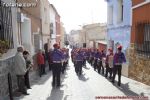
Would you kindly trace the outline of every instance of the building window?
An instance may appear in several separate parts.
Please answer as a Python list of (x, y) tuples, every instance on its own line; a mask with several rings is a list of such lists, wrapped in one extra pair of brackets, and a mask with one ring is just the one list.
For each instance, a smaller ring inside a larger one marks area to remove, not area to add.
[(44, 13), (45, 23), (47, 24), (48, 23), (47, 10), (48, 9), (44, 8)]
[(113, 24), (113, 6), (109, 6), (108, 9), (108, 24)]
[(124, 8), (123, 4), (123, 0), (118, 0), (118, 15), (117, 22), (119, 23), (123, 22), (123, 8)]
[(50, 34), (53, 34), (53, 23), (50, 23)]
[(138, 54), (145, 56), (149, 58), (150, 58), (150, 23), (139, 23), (141, 24), (137, 24), (136, 27), (136, 37), (135, 35), (136, 41), (135, 40), (136, 43), (136, 50)]
[[(13, 36), (12, 21), (12, 16), (11, 7), (8, 7), (0, 6), (0, 40), (3, 41), (7, 41), (8, 48), (13, 48), (14, 44), (13, 43)], [(4, 3), (0, 0), (0, 4)]]

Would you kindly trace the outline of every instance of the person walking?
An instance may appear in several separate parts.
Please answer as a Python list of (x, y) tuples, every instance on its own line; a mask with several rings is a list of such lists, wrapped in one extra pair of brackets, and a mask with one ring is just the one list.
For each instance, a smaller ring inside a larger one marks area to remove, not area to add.
[(61, 70), (62, 74), (64, 74), (66, 63), (66, 55), (65, 48), (62, 48), (61, 51), (63, 54), (63, 60)]
[(43, 51), (42, 50), (42, 54), (44, 58), (43, 70), (42, 74), (46, 74), (46, 65), (47, 57), (47, 53)]
[[(100, 69), (98, 67), (98, 60), (100, 57), (101, 56), (98, 49), (96, 51), (95, 49), (94, 60), (94, 71), (96, 71), (96, 69)], [(99, 70), (98, 71), (99, 73)]]
[(104, 58), (105, 60), (106, 54), (105, 55), (104, 50), (101, 51), (100, 61), (101, 63), (100, 70), (100, 72), (102, 68), (102, 73), (104, 76), (104, 68), (105, 66), (103, 64)]
[(83, 63), (83, 67), (87, 68), (86, 67), (86, 63), (87, 55), (86, 48), (84, 48), (83, 47), (82, 52), (84, 56)]
[[(26, 62), (26, 67), (27, 69), (31, 69), (32, 65), (31, 60), (29, 57), (29, 52), (27, 51), (23, 51), (23, 56)], [(29, 70), (28, 70), (25, 75), (24, 78), (25, 76), (25, 84), (28, 89), (31, 89), (30, 85), (29, 76)]]
[(25, 84), (25, 78), (24, 77), (27, 71), (26, 67), (26, 63), (22, 53), (23, 53), (23, 48), (24, 47), (20, 46), (17, 48), (17, 52), (14, 58), (14, 62), (15, 62), (14, 68), (17, 78), (17, 80), (19, 91), (20, 92), (25, 95), (29, 95), (27, 92)]
[(118, 86), (122, 85), (121, 84), (121, 78), (122, 64), (127, 61), (126, 60), (124, 53), (122, 51), (122, 46), (120, 45), (117, 47), (117, 51), (114, 56), (114, 65), (113, 72), (112, 83), (114, 83), (115, 77), (118, 72)]
[(67, 49), (66, 51), (67, 55), (66, 53), (67, 59), (67, 63), (66, 68), (69, 64), (69, 57), (70, 59), (69, 53), (69, 49)]
[(90, 65), (93, 66), (94, 58), (94, 53), (95, 55), (93, 47), (90, 52)]
[(44, 65), (45, 61), (44, 63), (44, 57), (42, 53), (42, 50), (39, 50), (38, 54), (37, 52), (37, 62), (39, 70), (39, 76), (41, 77), (43, 75), (44, 71)]
[(78, 50), (75, 56), (76, 67), (75, 67), (77, 75), (81, 75), (82, 73), (82, 69), (84, 57), (83, 53), (80, 48), (79, 50), (78, 48)]
[(53, 62), (52, 61), (52, 49), (50, 49), (48, 53), (48, 59), (49, 67), (49, 71), (53, 70), (52, 69)]
[(53, 77), (52, 84), (53, 88), (55, 86), (60, 87), (61, 86), (60, 79), (62, 66), (63, 61), (62, 63), (64, 56), (63, 58), (63, 54), (60, 50), (60, 48), (59, 44), (56, 43), (53, 45), (54, 49), (52, 52), (52, 63), (53, 61), (52, 71)]
[(110, 47), (108, 50), (108, 53), (106, 57), (106, 63), (105, 61), (106, 65), (106, 70), (105, 77), (107, 78), (109, 72), (109, 79), (112, 79), (112, 73), (113, 69), (112, 71), (114, 65), (113, 64), (113, 55), (114, 57), (113, 51)]

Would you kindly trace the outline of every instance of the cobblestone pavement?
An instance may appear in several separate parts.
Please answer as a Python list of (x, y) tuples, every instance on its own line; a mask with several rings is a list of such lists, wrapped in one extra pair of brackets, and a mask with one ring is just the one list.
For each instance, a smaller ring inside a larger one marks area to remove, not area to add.
[[(121, 87), (118, 87), (117, 84), (115, 84), (113, 85), (110, 81), (100, 74), (99, 74), (93, 70), (94, 69), (87, 64), (88, 69), (83, 68), (83, 76), (82, 74), (79, 78), (76, 74), (74, 70), (73, 64), (70, 62), (66, 72), (62, 77), (62, 87), (58, 88), (52, 88), (51, 84), (52, 80), (52, 73), (50, 72), (46, 73), (48, 74), (44, 76), (33, 81), (32, 82), (32, 89), (28, 90), (28, 93), (30, 93), (30, 95), (26, 96), (15, 97), (15, 100), (109, 100), (107, 99), (96, 99), (96, 97), (105, 96), (146, 96), (150, 97), (150, 86), (148, 86), (130, 79), (126, 78), (127, 77), (122, 77), (122, 83)], [(134, 100), (132, 99), (115, 99), (118, 100)], [(142, 99), (137, 99), (140, 100), (144, 100)]]

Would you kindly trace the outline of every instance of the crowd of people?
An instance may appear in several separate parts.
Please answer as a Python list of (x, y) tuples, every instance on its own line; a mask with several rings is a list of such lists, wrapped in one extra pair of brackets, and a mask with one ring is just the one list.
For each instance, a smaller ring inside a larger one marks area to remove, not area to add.
[(102, 50), (91, 48), (76, 48), (72, 49), (71, 53), (71, 57), (73, 64), (74, 62), (75, 71), (79, 76), (81, 75), (83, 71), (82, 72), (82, 67), (86, 66), (86, 62), (88, 62), (92, 67), (93, 65), (94, 70), (98, 72), (100, 75), (100, 73), (106, 77), (107, 78), (109, 74), (109, 78), (113, 84), (115, 81), (115, 77), (118, 72), (118, 86), (122, 85), (121, 84), (121, 76), (122, 64), (127, 61), (126, 60), (124, 53), (122, 51), (122, 47), (120, 44), (117, 48), (117, 51), (114, 53), (112, 48), (109, 48), (107, 53)]
[[(49, 67), (49, 71), (52, 71), (53, 80), (52, 81), (52, 85), (53, 87), (57, 86), (57, 87), (61, 86), (60, 79), (61, 74), (65, 74), (64, 73), (68, 64), (69, 56), (69, 49), (65, 48), (61, 48), (60, 50), (60, 47), (57, 43), (53, 45), (54, 49), (52, 50), (48, 50), (50, 51), (46, 53), (41, 50), (38, 51), (36, 55), (36, 60), (38, 72), (40, 77), (41, 77), (46, 74), (46, 68), (47, 64)], [(15, 65), (14, 66), (15, 73), (17, 77), (18, 89), (18, 91), (25, 95), (30, 95), (27, 93), (27, 89), (31, 89), (30, 83), (29, 76), (30, 69), (33, 69), (33, 65), (32, 61), (33, 61), (29, 52), (25, 50), (24, 49), (22, 46), (20, 46), (17, 48), (17, 52), (14, 58)]]
[[(121, 84), (121, 77), (122, 63), (126, 62), (126, 59), (124, 54), (122, 51), (122, 47), (120, 44), (117, 48), (117, 52), (116, 50), (115, 54), (111, 48), (109, 48), (107, 54), (105, 51), (97, 49), (91, 48), (76, 48), (72, 49), (71, 54), (71, 59), (74, 65), (76, 74), (80, 77), (81, 74), (82, 76), (82, 68), (85, 67), (86, 69), (86, 62), (88, 62), (93, 68), (96, 71), (100, 74), (104, 75), (107, 79), (108, 75), (112, 83), (114, 83), (115, 77), (118, 72), (118, 86), (122, 85)], [(69, 49), (65, 48), (60, 48), (59, 43), (58, 45), (57, 43), (53, 45), (54, 49), (53, 50), (49, 50), (49, 52), (44, 52), (41, 50), (40, 49), (36, 55), (36, 60), (38, 67), (39, 76), (41, 77), (41, 76), (46, 74), (46, 69), (45, 69), (48, 64), (49, 68), (49, 71), (52, 71), (52, 87), (60, 87), (61, 85), (61, 81), (60, 83), (61, 77), (61, 76), (66, 70), (67, 64), (68, 66), (69, 54)], [(29, 78), (29, 72), (33, 65), (32, 60), (28, 51), (24, 50), (25, 49), (21, 46), (17, 48), (17, 52), (14, 58), (15, 65), (15, 72), (17, 77), (18, 89), (22, 94), (28, 95), (27, 90), (27, 89), (31, 89)]]

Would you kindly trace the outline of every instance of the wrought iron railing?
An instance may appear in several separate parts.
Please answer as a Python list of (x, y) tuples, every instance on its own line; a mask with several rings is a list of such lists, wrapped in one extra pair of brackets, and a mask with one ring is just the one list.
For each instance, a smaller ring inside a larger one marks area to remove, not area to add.
[(13, 36), (12, 21), (12, 16), (11, 7), (9, 7), (3, 6), (3, 1), (0, 0), (0, 40), (3, 41), (7, 41), (8, 45), (9, 48), (13, 48), (14, 46), (13, 40)]
[(135, 48), (138, 54), (145, 57), (150, 58), (150, 23), (141, 23), (137, 25), (135, 29), (136, 29), (135, 34), (136, 32), (135, 36), (136, 42), (135, 40), (136, 44), (135, 42)]

